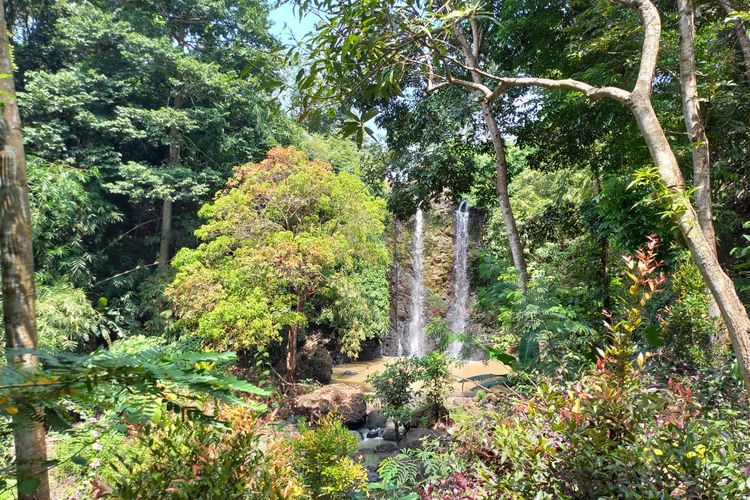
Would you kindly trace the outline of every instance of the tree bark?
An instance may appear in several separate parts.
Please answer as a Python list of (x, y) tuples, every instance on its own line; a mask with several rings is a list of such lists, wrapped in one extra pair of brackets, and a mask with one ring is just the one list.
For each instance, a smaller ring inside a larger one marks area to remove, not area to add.
[[(692, 0), (677, 0), (679, 15), (680, 43), (680, 77), (683, 113), (687, 134), (691, 144), (691, 148), (693, 168), (693, 185), (698, 189), (695, 193), (695, 206), (701, 228), (714, 254), (718, 256), (716, 245), (715, 231), (713, 223), (713, 215), (710, 174), (711, 170), (709, 142), (705, 130), (700, 113), (700, 106), (697, 87), (697, 77), (695, 55), (695, 36), (694, 9)], [(709, 294), (708, 312), (710, 317), (717, 318), (721, 315), (716, 300)]]
[[(293, 382), (296, 369), (297, 346), (299, 330), (299, 325), (295, 324), (289, 327), (286, 363), (286, 375), (289, 382)], [(306, 300), (306, 293), (298, 295), (297, 307), (296, 309), (299, 314), (303, 313)]]
[[(750, 86), (750, 37), (748, 33), (747, 27), (743, 21), (737, 20), (734, 24), (734, 29), (742, 52), (745, 65), (745, 72), (748, 83)], [(726, 13), (728, 14), (736, 10), (731, 4), (729, 0), (719, 0)]]
[(651, 103), (651, 85), (655, 72), (661, 34), (661, 21), (657, 9), (650, 0), (619, 0), (620, 3), (634, 7), (642, 19), (645, 30), (640, 72), (636, 86), (628, 100), (629, 104), (663, 182), (671, 192), (677, 213), (675, 219), (703, 278), (719, 306), (720, 312), (729, 332), (735, 354), (741, 369), (746, 388), (750, 393), (750, 320), (732, 281), (721, 268), (714, 249), (703, 233), (698, 216), (685, 191), (684, 181), (677, 161)]
[(491, 104), (485, 100), (480, 101), (484, 119), (492, 139), (496, 157), (496, 191), (500, 208), (502, 215), (512, 259), (518, 275), (519, 288), (525, 295), (528, 287), (528, 273), (522, 244), (516, 222), (509, 199), (508, 188), (507, 163), (503, 140), (494, 114), (491, 108)]
[[(169, 262), (170, 258), (170, 243), (172, 223), (172, 200), (171, 196), (166, 196), (163, 201), (161, 231), (160, 250), (158, 264), (159, 269), (165, 268)], [(180, 160), (180, 147), (178, 142), (181, 136), (179, 129), (175, 126), (171, 126), (169, 134), (172, 139), (169, 149), (169, 165), (173, 166), (178, 164)], [(183, 101), (181, 95), (176, 95), (173, 104), (174, 109), (181, 109), (183, 106)]]
[[(38, 357), (30, 354), (12, 354), (11, 349), (37, 349), (37, 338), (35, 308), (34, 270), (31, 234), (30, 205), (20, 118), (16, 98), (3, 4), (0, 0), (0, 93), (4, 106), (0, 134), (3, 148), (0, 154), (0, 250), (2, 254), (2, 283), (3, 317), (8, 363), (22, 369), (35, 370), (39, 365)], [(22, 422), (20, 418), (14, 418), (14, 434), (19, 500), (31, 499), (46, 500), (50, 498), (48, 475), (46, 467), (46, 434), (43, 424), (43, 412), (32, 408), (30, 412), (38, 417), (31, 422)], [(23, 492), (21, 486), (36, 481), (36, 490), (31, 494)]]

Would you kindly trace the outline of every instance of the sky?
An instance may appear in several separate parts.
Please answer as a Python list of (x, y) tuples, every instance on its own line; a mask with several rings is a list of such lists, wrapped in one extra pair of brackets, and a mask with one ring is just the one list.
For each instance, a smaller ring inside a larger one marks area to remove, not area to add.
[(315, 24), (314, 19), (310, 16), (305, 16), (301, 21), (297, 12), (295, 12), (294, 5), (286, 2), (271, 12), (270, 17), (273, 24), (271, 28), (271, 32), (279, 37), (284, 43), (291, 44), (297, 39), (301, 39), (304, 35), (313, 29)]
[[(310, 15), (305, 16), (300, 20), (298, 12), (294, 8), (294, 4), (285, 2), (271, 12), (269, 17), (272, 22), (271, 33), (275, 34), (285, 44), (289, 46), (300, 40), (306, 34), (314, 29), (315, 23), (315, 17)], [(384, 139), (385, 133), (375, 122), (374, 117), (365, 124), (374, 131), (375, 139), (379, 141)]]

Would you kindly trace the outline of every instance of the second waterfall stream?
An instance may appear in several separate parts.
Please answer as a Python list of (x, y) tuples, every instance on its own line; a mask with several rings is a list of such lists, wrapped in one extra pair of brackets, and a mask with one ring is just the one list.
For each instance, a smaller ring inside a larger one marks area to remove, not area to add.
[[(469, 215), (468, 202), (463, 200), (454, 214), (455, 220), (454, 224), (455, 232), (453, 259), (453, 296), (447, 319), (449, 330), (453, 333), (465, 333), (468, 324), (469, 314), (469, 283), (467, 267), (469, 238)], [(459, 358), (464, 344), (455, 340), (449, 347), (449, 353), (452, 358)]]

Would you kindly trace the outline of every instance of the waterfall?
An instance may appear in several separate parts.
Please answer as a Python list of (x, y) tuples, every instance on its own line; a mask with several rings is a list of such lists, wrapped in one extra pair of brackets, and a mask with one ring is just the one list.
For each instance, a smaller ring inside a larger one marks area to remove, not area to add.
[[(465, 333), (468, 325), (469, 313), (468, 307), (469, 297), (469, 283), (467, 269), (469, 234), (469, 216), (468, 203), (465, 199), (459, 206), (455, 213), (455, 236), (453, 256), (453, 296), (447, 319), (449, 330), (453, 333)], [(463, 345), (462, 341), (454, 341), (449, 347), (449, 354), (454, 358), (459, 358)]]
[[(409, 320), (407, 332), (408, 336), (406, 340), (406, 355), (425, 355), (424, 302), (425, 296), (423, 276), (423, 252), (424, 218), (422, 210), (418, 208), (415, 217), (415, 223), (411, 242), (412, 282), (409, 309)], [(399, 344), (399, 352), (404, 348)]]

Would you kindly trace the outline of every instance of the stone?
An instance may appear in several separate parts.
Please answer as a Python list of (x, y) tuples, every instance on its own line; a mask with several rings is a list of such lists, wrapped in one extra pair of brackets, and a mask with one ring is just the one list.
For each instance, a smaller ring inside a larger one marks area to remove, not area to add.
[(376, 410), (371, 410), (367, 415), (366, 422), (366, 426), (368, 429), (372, 429), (385, 428), (387, 421), (387, 417), (382, 413)]
[(366, 418), (366, 410), (365, 395), (362, 389), (346, 384), (331, 384), (319, 388), (307, 394), (298, 397), (296, 401), (296, 412), (300, 415), (310, 419), (319, 417), (335, 411), (346, 426), (355, 426), (364, 422)]
[(383, 429), (371, 429), (366, 433), (366, 437), (369, 439), (380, 437), (382, 430)]
[(388, 453), (395, 452), (399, 449), (396, 443), (392, 441), (380, 441), (378, 445), (374, 448), (377, 453)]
[(297, 364), (294, 377), (298, 380), (311, 379), (323, 384), (330, 384), (333, 371), (333, 359), (318, 335), (312, 335), (306, 339), (303, 346), (297, 355)]
[(396, 441), (397, 439), (396, 431), (394, 423), (391, 421), (389, 421), (383, 431), (382, 436), (384, 440), (392, 441)]
[(406, 434), (399, 443), (399, 448), (421, 448), (425, 440), (428, 440), (438, 438), (440, 434), (434, 430), (420, 427), (408, 430)]
[(370, 453), (374, 453), (379, 445), (384, 442), (380, 439), (372, 439), (366, 440), (361, 441), (358, 445), (358, 451), (363, 454), (370, 452)]
[(361, 349), (358, 357), (358, 361), (371, 361), (382, 357), (382, 347), (381, 343), (379, 339), (369, 339), (361, 342)]

